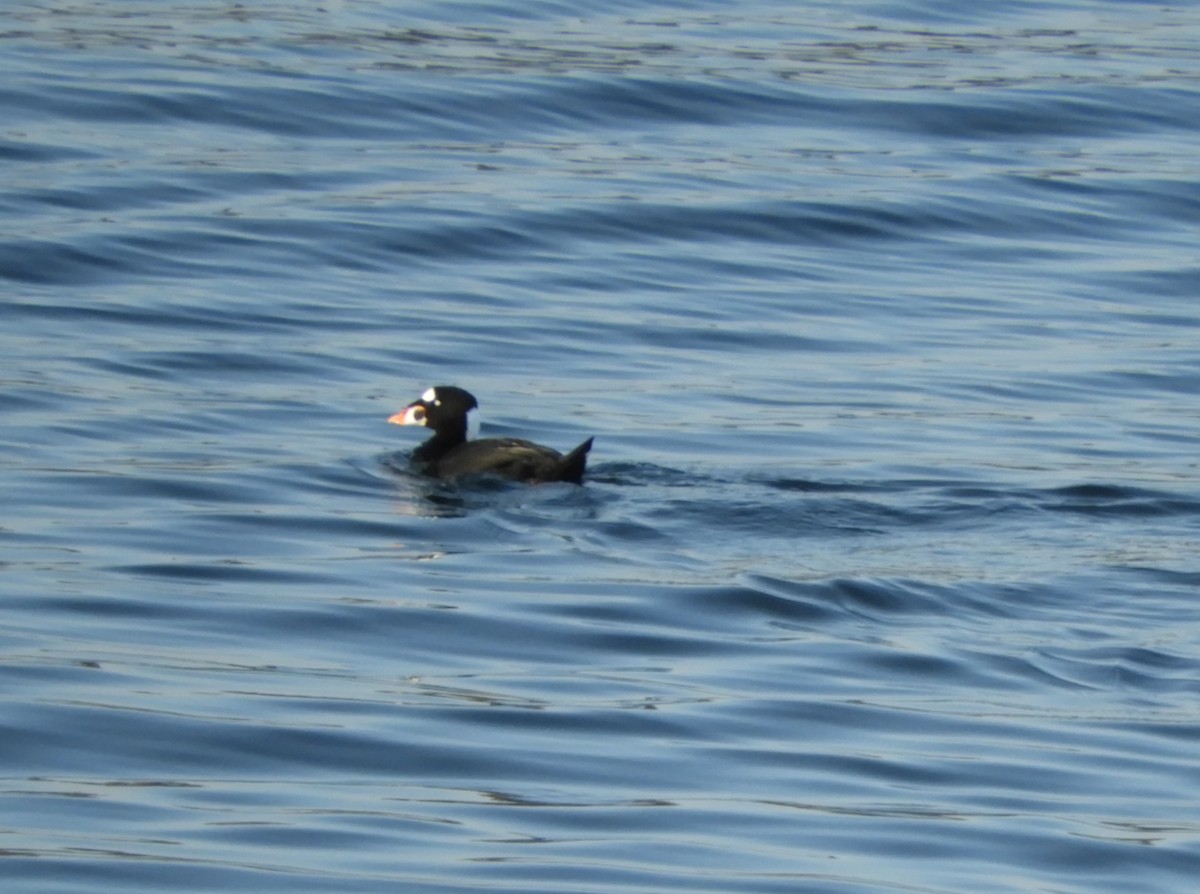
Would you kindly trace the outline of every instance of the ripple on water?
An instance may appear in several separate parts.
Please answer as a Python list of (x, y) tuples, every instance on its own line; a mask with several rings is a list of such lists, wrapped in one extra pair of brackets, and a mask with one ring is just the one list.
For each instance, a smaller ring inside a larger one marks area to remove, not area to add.
[[(3, 86), (0, 276), (9, 285), (0, 335), (3, 493), (0, 757), (5, 769), (5, 879), (21, 891), (146, 890), (946, 892), (1191, 890), (1200, 871), (1196, 850), (1195, 409), (1195, 120), (1193, 17), (1184, 7), (911, 3), (682, 9), (635, 0), (600, 16), (555, 0), (533, 4), (209, 6), (175, 2), (15, 8), (1, 42), (21, 72)], [(420, 435), (385, 423), (412, 395), (441, 380), (468, 385), (485, 403), (485, 432), (567, 446), (598, 436), (586, 487), (450, 487), (414, 475), (407, 460)]]

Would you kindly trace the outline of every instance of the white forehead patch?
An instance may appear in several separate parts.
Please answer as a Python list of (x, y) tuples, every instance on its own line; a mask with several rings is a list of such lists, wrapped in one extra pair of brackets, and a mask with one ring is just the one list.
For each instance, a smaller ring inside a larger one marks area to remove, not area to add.
[(421, 395), (421, 400), (427, 403), (433, 403), (436, 401), (437, 397), (435, 388), (431, 387)]
[(467, 412), (467, 439), (472, 440), (478, 437), (481, 423), (480, 414), (477, 408), (473, 408)]

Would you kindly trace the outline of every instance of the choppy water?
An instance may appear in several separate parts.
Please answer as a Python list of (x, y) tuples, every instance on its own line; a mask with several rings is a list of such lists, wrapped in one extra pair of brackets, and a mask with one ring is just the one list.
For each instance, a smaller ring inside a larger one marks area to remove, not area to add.
[[(6, 891), (569, 892), (1191, 892), (1200, 874), (1200, 479), (1200, 262), (1200, 11), (1194, 4), (618, 2), (593, 13), (562, 2), (109, 3), (9, 3), (0, 32), (2, 526), (0, 530), (0, 872)], [(427, 386), (445, 380), (477, 392), (491, 433), (530, 436), (562, 449), (596, 435), (587, 487), (440, 489), (404, 470), (418, 433), (383, 421)]]

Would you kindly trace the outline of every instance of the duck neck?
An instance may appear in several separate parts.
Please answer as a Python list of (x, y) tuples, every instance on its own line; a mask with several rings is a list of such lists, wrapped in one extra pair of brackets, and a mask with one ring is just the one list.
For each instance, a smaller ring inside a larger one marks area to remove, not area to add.
[(432, 437), (415, 450), (413, 455), (416, 460), (423, 462), (435, 462), (448, 452), (466, 441), (465, 425), (462, 430), (458, 429), (437, 431)]

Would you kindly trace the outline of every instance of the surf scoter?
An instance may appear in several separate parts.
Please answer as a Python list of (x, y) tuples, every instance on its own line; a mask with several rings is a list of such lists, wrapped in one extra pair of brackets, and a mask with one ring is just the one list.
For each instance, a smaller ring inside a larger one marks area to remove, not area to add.
[(413, 452), (413, 460), (422, 465), (425, 474), (441, 479), (450, 480), (469, 475), (495, 475), (524, 482), (546, 482), (557, 481), (581, 483), (593, 438), (589, 438), (565, 455), (547, 447), (526, 440), (511, 438), (492, 438), (468, 440), (470, 420), (478, 406), (476, 398), (465, 390), (454, 386), (439, 385), (426, 390), (420, 398), (389, 418), (387, 422), (403, 425), (422, 425), (433, 430), (433, 436)]

